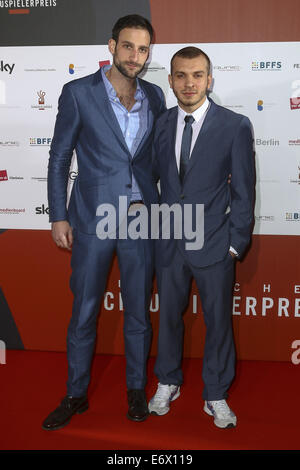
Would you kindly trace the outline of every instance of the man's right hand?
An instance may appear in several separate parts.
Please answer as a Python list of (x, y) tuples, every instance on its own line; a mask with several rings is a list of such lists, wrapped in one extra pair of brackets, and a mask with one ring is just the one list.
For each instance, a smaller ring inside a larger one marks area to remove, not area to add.
[(67, 221), (58, 221), (52, 223), (52, 236), (54, 241), (58, 247), (63, 248), (70, 250), (71, 250), (73, 241), (72, 227), (70, 225)]

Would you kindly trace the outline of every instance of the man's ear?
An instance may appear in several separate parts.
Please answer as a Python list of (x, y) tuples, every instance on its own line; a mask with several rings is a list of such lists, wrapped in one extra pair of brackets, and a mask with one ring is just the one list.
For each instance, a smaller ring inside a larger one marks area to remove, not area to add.
[(108, 47), (111, 54), (114, 54), (115, 52), (116, 45), (116, 41), (115, 40), (111, 38), (112, 39), (109, 39), (108, 43)]
[(172, 83), (172, 75), (170, 74), (169, 73), (168, 78), (169, 83), (171, 90), (173, 88)]
[(211, 90), (211, 87), (213, 82), (212, 75), (209, 74), (208, 77), (208, 84), (207, 89), (210, 90)]

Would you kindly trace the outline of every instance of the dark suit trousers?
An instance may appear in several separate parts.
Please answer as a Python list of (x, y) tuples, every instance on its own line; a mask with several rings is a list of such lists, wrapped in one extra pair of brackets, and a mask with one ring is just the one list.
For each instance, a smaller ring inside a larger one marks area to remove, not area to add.
[(146, 381), (146, 363), (149, 351), (152, 333), (148, 310), (151, 296), (153, 269), (153, 242), (149, 240), (108, 240), (99, 240), (96, 235), (90, 235), (74, 230), (74, 238), (71, 263), (72, 269), (70, 284), (74, 297), (72, 316), (68, 329), (67, 344), (68, 371), (67, 394), (77, 397), (86, 394), (90, 378), (90, 369), (95, 345), (98, 315), (114, 253), (116, 251), (120, 270), (121, 290), (124, 309), (124, 332), (126, 363), (126, 380), (128, 389), (139, 389), (144, 388)]
[(222, 261), (210, 266), (198, 268), (191, 265), (177, 248), (176, 253), (170, 265), (166, 267), (158, 267), (157, 278), (160, 303), (160, 319), (157, 360), (155, 366), (155, 372), (161, 384), (182, 384), (183, 378), (181, 363), (183, 350), (184, 330), (183, 313), (188, 303), (192, 276), (195, 279), (201, 300), (206, 330), (202, 375), (204, 383), (203, 400), (219, 400), (227, 397), (227, 391), (234, 377), (235, 369), (235, 351), (232, 327), (232, 292), (235, 262), (229, 253)]

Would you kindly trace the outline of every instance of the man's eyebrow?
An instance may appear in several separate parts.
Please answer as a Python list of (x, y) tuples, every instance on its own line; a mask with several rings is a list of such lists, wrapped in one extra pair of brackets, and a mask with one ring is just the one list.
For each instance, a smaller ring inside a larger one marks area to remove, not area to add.
[[(195, 73), (205, 73), (205, 71), (203, 70), (197, 70), (192, 72), (190, 72), (194, 74)], [(187, 73), (186, 71), (176, 70), (175, 73), (181, 73), (185, 74)]]
[[(131, 46), (135, 46), (133, 45), (135, 44), (127, 40), (124, 40), (120, 43), (125, 44), (127, 44)], [(150, 49), (149, 48), (150, 46), (145, 45), (141, 45), (137, 47), (142, 48)]]

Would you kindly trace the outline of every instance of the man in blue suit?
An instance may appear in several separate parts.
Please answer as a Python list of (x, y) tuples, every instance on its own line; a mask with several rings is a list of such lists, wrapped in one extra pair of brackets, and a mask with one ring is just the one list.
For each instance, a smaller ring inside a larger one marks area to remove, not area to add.
[(179, 104), (162, 115), (156, 123), (153, 145), (156, 168), (161, 187), (161, 204), (180, 205), (183, 215), (189, 205), (196, 214), (196, 206), (204, 205), (204, 218), (193, 222), (194, 233), (203, 231), (203, 245), (196, 248), (184, 236), (180, 239), (174, 234), (173, 239), (162, 239), (157, 242), (157, 277), (160, 302), (160, 319), (158, 349), (155, 372), (159, 380), (157, 392), (148, 405), (151, 414), (164, 415), (169, 411), (171, 401), (179, 397), (183, 378), (181, 366), (184, 327), (182, 314), (188, 302), (191, 279), (195, 279), (201, 299), (206, 327), (206, 334), (202, 376), (204, 383), (203, 397), (205, 401), (204, 410), (213, 417), (215, 425), (222, 428), (236, 426), (236, 416), (226, 403), (228, 389), (234, 377), (235, 361), (235, 351), (231, 320), (232, 310), (231, 302), (235, 259), (241, 258), (250, 240), (253, 220), (254, 188), (255, 175), (252, 132), (249, 119), (215, 104), (207, 95), (212, 82), (209, 57), (196, 47), (187, 47), (177, 52), (172, 58), (169, 82)]
[[(129, 15), (118, 20), (113, 29), (109, 49), (113, 57), (113, 66), (103, 66), (97, 73), (65, 84), (59, 100), (59, 107), (50, 154), (48, 173), (48, 194), (52, 234), (57, 246), (72, 250), (72, 274), (70, 284), (74, 297), (72, 316), (68, 329), (67, 346), (68, 368), (67, 394), (59, 406), (47, 417), (42, 426), (46, 430), (55, 430), (67, 425), (74, 413), (81, 413), (88, 409), (87, 391), (90, 378), (90, 369), (95, 343), (98, 313), (113, 255), (117, 253), (120, 271), (121, 289), (124, 307), (124, 329), (127, 391), (129, 407), (127, 417), (135, 421), (142, 421), (147, 418), (148, 410), (144, 389), (146, 381), (146, 364), (151, 338), (151, 327), (148, 308), (150, 303), (153, 269), (153, 246), (151, 240), (140, 239), (136, 240), (111, 234), (106, 237), (99, 237), (97, 230), (97, 207), (108, 204), (118, 210), (120, 196), (126, 199), (126, 217), (130, 219), (143, 204), (147, 207), (158, 200), (157, 188), (152, 176), (151, 150), (153, 122), (166, 109), (162, 89), (136, 77), (142, 70), (148, 57), (153, 31), (150, 22), (139, 15)], [(73, 187), (68, 208), (67, 203), (67, 183), (70, 164), (74, 148), (77, 156), (78, 176)]]

